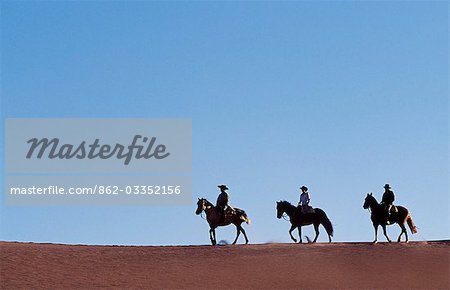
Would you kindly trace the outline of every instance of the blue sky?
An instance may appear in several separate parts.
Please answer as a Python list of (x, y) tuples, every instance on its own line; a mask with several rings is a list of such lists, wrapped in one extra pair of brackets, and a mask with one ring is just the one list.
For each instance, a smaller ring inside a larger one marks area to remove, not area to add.
[[(2, 1), (1, 6), (1, 103), (2, 119), (9, 117), (42, 117), (193, 118), (193, 206), (161, 207), (81, 207), (77, 206), (17, 207), (1, 205), (0, 240), (95, 244), (135, 244), (139, 245), (204, 244), (209, 242), (206, 222), (194, 214), (196, 197), (206, 197), (214, 202), (218, 193), (217, 184), (228, 184), (233, 205), (246, 209), (254, 224), (246, 228), (251, 243), (288, 242), (288, 222), (276, 219), (275, 200), (286, 199), (293, 203), (298, 201), (298, 187), (304, 184), (309, 187), (313, 206), (323, 208), (335, 224), (335, 241), (371, 241), (374, 235), (368, 212), (361, 208), (366, 192), (373, 192), (380, 200), (384, 183), (391, 183), (397, 198), (396, 203), (408, 207), (419, 230), (413, 240), (449, 239), (449, 86), (449, 58), (448, 3), (444, 2), (201, 2), (52, 2)], [(218, 230), (218, 239), (232, 240), (236, 231), (231, 227)], [(389, 231), (392, 238), (397, 237), (400, 228), (393, 226)], [(313, 228), (304, 229), (304, 234), (313, 235)], [(319, 241), (327, 241), (323, 228)]]

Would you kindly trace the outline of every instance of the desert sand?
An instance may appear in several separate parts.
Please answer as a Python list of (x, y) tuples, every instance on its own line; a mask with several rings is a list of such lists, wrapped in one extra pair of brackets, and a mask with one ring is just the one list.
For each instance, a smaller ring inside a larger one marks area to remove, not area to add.
[(113, 288), (242, 288), (348, 288), (359, 289), (363, 288), (402, 289), (408, 288), (435, 289), (449, 289), (449, 273), (450, 241), (436, 241), (432, 242), (390, 243), (380, 243), (375, 245), (368, 243), (266, 244), (253, 245), (199, 246), (99, 246), (0, 242), (0, 284), (2, 289), (30, 288), (47, 289), (51, 288), (66, 289), (88, 289), (96, 287)]

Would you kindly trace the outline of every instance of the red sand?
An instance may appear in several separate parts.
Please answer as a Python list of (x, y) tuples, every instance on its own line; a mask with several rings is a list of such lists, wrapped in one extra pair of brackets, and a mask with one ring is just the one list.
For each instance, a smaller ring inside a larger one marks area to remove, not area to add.
[(408, 244), (382, 243), (375, 245), (368, 243), (278, 244), (223, 246), (169, 246), (165, 247), (145, 246), (96, 246), (0, 242), (0, 284), (2, 289), (29, 288), (56, 288), (60, 289), (101, 287), (108, 288), (278, 288), (393, 288), (449, 289), (449, 275), (450, 241), (438, 242), (413, 242)]

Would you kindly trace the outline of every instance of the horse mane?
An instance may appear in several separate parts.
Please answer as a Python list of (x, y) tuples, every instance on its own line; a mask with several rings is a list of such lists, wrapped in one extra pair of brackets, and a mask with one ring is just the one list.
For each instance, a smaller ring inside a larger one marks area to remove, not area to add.
[(294, 205), (289, 202), (285, 200), (283, 200), (278, 203), (280, 203), (284, 206), (292, 207), (296, 207)]
[(370, 198), (378, 204), (378, 202), (376, 198), (371, 194), (369, 194), (366, 196)]
[(209, 201), (205, 198), (202, 198), (206, 203), (207, 206), (211, 206), (214, 207), (214, 205)]

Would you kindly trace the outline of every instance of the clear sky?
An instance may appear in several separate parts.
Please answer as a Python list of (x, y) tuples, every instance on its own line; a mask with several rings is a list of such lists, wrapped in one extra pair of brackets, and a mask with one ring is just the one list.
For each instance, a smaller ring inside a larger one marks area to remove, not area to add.
[[(207, 223), (194, 213), (197, 196), (215, 201), (220, 183), (229, 185), (232, 204), (246, 210), (254, 222), (246, 228), (251, 243), (289, 242), (288, 221), (276, 219), (275, 201), (283, 199), (296, 203), (299, 197), (298, 187), (304, 184), (309, 187), (313, 206), (324, 209), (335, 225), (335, 241), (373, 241), (373, 231), (368, 212), (361, 207), (366, 193), (373, 192), (380, 200), (384, 183), (390, 183), (397, 198), (396, 203), (408, 207), (419, 230), (414, 240), (449, 239), (449, 6), (447, 1), (375, 2), (346, 1), (340, 2), (209, 2), (197, 1), (151, 2), (1, 1), (1, 103), (2, 119), (9, 117), (42, 117), (193, 118), (193, 201), (191, 206), (85, 207), (74, 206), (24, 207), (1, 205), (0, 240), (94, 244), (131, 244), (136, 245), (209, 244)], [(235, 228), (218, 229), (218, 240), (233, 240)], [(388, 232), (396, 239), (400, 229), (394, 225)], [(309, 226), (303, 232), (311, 236), (314, 230)], [(319, 241), (327, 241), (322, 227)]]

